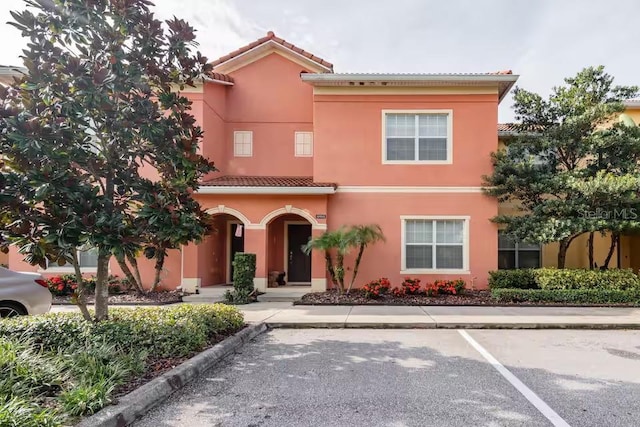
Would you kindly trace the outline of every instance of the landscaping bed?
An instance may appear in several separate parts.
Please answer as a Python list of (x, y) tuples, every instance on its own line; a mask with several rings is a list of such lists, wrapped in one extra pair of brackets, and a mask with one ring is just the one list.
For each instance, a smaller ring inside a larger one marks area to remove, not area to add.
[[(109, 304), (114, 305), (126, 305), (130, 304), (141, 305), (160, 305), (177, 303), (182, 301), (182, 293), (179, 291), (157, 291), (155, 292), (142, 293), (134, 292), (116, 294), (109, 295)], [(71, 295), (65, 295), (63, 296), (53, 296), (53, 304), (65, 305), (68, 304), (73, 304)], [(88, 305), (94, 303), (94, 296), (91, 294), (86, 297)]]
[(162, 308), (111, 309), (109, 320), (97, 323), (84, 321), (79, 313), (52, 313), (41, 316), (4, 319), (0, 321), (0, 425), (31, 426), (57, 426), (74, 424), (80, 417), (92, 414), (112, 403), (117, 397), (130, 391), (243, 328), (244, 324), (243, 316), (236, 308), (220, 304), (205, 305), (184, 305)]
[(385, 295), (375, 299), (368, 298), (363, 291), (356, 289), (347, 294), (339, 295), (335, 290), (305, 294), (300, 300), (293, 303), (295, 305), (379, 305), (412, 306), (551, 306), (556, 307), (560, 306), (589, 307), (635, 307), (640, 306), (640, 298), (635, 302), (599, 302), (591, 295), (592, 302), (574, 296), (570, 293), (564, 293), (554, 298), (549, 295), (530, 294), (525, 296), (521, 293), (501, 293), (488, 290), (466, 290), (460, 295), (443, 295), (435, 296), (415, 295), (395, 296), (391, 294)]

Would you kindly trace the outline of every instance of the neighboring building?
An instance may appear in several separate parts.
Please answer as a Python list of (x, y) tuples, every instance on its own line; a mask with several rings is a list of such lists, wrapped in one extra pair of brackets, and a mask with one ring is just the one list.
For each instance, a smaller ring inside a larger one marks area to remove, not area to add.
[[(520, 268), (557, 267), (558, 242), (544, 245), (529, 244), (511, 241), (500, 234), (499, 239), (499, 268)], [(635, 271), (640, 270), (640, 235), (622, 235), (619, 244), (615, 249), (609, 267), (624, 268), (631, 268)], [(566, 268), (589, 268), (588, 244), (589, 234), (585, 233), (574, 240), (567, 251)], [(598, 263), (602, 263), (609, 251), (611, 240), (609, 232), (604, 235), (597, 232), (594, 236), (594, 260)], [(498, 133), (501, 147), (505, 146), (509, 138), (516, 134), (517, 129), (515, 125), (511, 123), (498, 124)], [(633, 99), (624, 102), (625, 106), (625, 114), (631, 117), (640, 126), (640, 99)], [(504, 203), (499, 206), (499, 212), (503, 214), (516, 213), (517, 210), (512, 203)]]
[[(380, 224), (388, 241), (367, 248), (360, 269), (358, 285), (385, 276), (397, 285), (406, 275), (426, 280), (462, 278), (480, 288), (487, 285), (488, 272), (498, 267), (497, 226), (489, 220), (498, 213), (498, 202), (482, 193), (482, 176), (492, 172), (490, 154), (499, 148), (496, 130), (498, 105), (519, 77), (508, 72), (468, 74), (334, 74), (332, 64), (281, 39), (270, 32), (266, 36), (213, 62), (216, 72), (197, 87), (186, 90), (193, 103), (193, 113), (205, 131), (201, 153), (213, 160), (220, 171), (207, 177), (195, 196), (207, 211), (215, 215), (216, 230), (199, 245), (189, 245), (169, 255), (163, 283), (168, 289), (181, 284), (185, 290), (231, 282), (233, 253), (243, 251), (257, 254), (256, 286), (265, 291), (270, 271), (285, 271), (288, 284), (304, 285), (319, 291), (327, 288), (324, 255), (316, 252), (307, 257), (299, 248), (311, 238), (346, 224)], [(11, 268), (34, 269), (23, 263), (18, 252), (11, 251)], [(83, 271), (94, 272), (96, 259), (85, 253)], [(151, 261), (142, 260), (143, 274), (150, 278)], [(46, 273), (69, 271), (67, 267), (54, 267)], [(121, 274), (115, 262), (111, 266), (113, 274)]]

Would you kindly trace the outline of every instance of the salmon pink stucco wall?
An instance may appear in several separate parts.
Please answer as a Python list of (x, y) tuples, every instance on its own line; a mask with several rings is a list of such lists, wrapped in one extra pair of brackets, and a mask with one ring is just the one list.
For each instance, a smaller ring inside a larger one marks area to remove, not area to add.
[[(311, 157), (294, 157), (294, 132), (299, 131), (313, 131), (313, 88), (300, 80), (300, 71), (309, 71), (275, 52), (228, 74), (234, 78), (234, 86), (226, 88), (225, 132), (225, 156), (219, 167), (224, 175), (266, 175), (289, 176), (312, 176), (313, 161)], [(233, 148), (233, 139), (234, 131), (253, 131), (253, 157), (234, 157)], [(206, 92), (206, 102), (210, 104), (209, 96)]]
[[(339, 193), (331, 197), (328, 215), (329, 230), (335, 229), (343, 225), (372, 223), (380, 225), (386, 238), (386, 242), (377, 243), (366, 249), (355, 286), (360, 287), (369, 281), (382, 277), (388, 277), (394, 285), (399, 285), (404, 277), (418, 277), (425, 281), (462, 278), (470, 285), (472, 281), (475, 288), (487, 288), (488, 272), (497, 269), (497, 226), (489, 221), (497, 214), (498, 205), (494, 200), (480, 193), (443, 194), (439, 193), (409, 194)], [(469, 271), (449, 274), (434, 272), (433, 274), (401, 273), (401, 251), (402, 242), (401, 225), (401, 216), (431, 216), (436, 217), (469, 216)], [(349, 266), (353, 264), (353, 253), (348, 259)]]
[[(498, 99), (497, 94), (447, 95), (316, 95), (314, 99), (315, 128), (314, 179), (320, 182), (335, 182), (341, 185), (363, 185), (367, 186), (386, 185), (409, 186), (481, 186), (482, 175), (491, 173), (491, 152), (496, 151), (498, 144), (496, 128)], [(452, 110), (453, 164), (434, 165), (416, 164), (382, 164), (383, 110)]]

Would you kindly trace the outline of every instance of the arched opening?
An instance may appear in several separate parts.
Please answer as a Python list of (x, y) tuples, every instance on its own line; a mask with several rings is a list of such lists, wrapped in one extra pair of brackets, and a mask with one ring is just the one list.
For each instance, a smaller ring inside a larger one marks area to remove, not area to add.
[(269, 219), (266, 224), (267, 238), (268, 287), (289, 286), (310, 286), (312, 275), (311, 256), (305, 253), (301, 248), (310, 240), (312, 233), (312, 224), (306, 217), (293, 213), (283, 213)]
[(240, 252), (244, 252), (245, 240), (245, 223), (238, 217), (229, 213), (213, 213), (213, 230), (203, 241), (200, 245), (202, 249), (201, 253), (204, 258), (200, 264), (202, 265), (202, 286), (231, 284), (233, 275), (233, 266), (232, 264), (235, 253)]

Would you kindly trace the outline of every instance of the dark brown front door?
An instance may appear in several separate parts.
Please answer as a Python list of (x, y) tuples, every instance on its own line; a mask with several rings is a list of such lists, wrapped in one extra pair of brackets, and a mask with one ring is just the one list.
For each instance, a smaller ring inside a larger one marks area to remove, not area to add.
[[(230, 254), (229, 263), (230, 261), (229, 270), (230, 272), (229, 279), (232, 284), (233, 280), (233, 262), (235, 254), (239, 252), (244, 252), (244, 227), (240, 224), (232, 223), (230, 229), (231, 236), (230, 237)], [(239, 233), (238, 231), (238, 227), (242, 227)], [(241, 235), (238, 238), (237, 234)]]
[(307, 244), (311, 235), (311, 224), (287, 224), (288, 230), (288, 277), (285, 279), (289, 282), (302, 282), (307, 283), (311, 282), (311, 257), (303, 252), (302, 247)]

